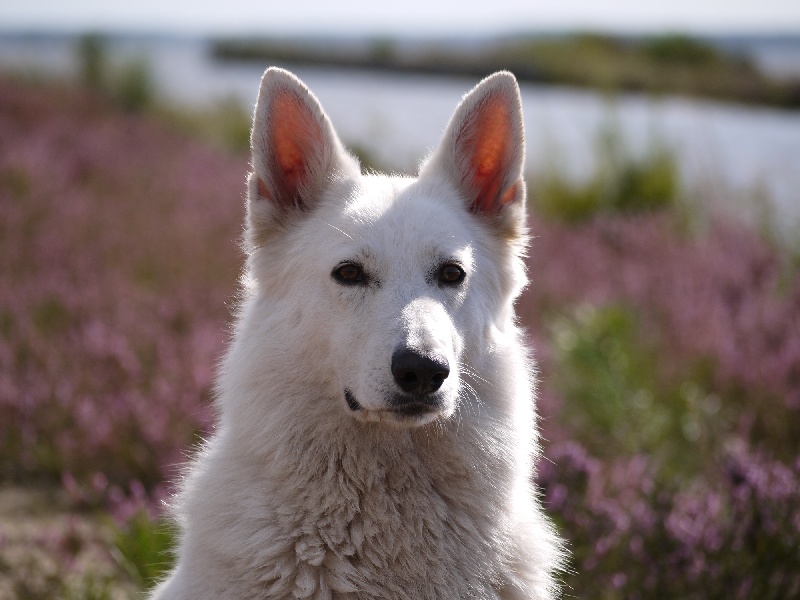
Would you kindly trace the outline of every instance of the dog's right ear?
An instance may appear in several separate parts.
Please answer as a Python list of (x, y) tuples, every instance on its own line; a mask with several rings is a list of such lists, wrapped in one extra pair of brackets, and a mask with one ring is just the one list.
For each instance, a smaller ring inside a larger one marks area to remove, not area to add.
[(256, 238), (290, 219), (291, 215), (311, 210), (329, 182), (340, 177), (357, 176), (360, 170), (357, 160), (346, 152), (317, 99), (298, 78), (286, 70), (271, 67), (263, 75), (254, 115), (251, 137), (252, 169), (248, 184), (249, 205), (248, 210), (249, 226)]

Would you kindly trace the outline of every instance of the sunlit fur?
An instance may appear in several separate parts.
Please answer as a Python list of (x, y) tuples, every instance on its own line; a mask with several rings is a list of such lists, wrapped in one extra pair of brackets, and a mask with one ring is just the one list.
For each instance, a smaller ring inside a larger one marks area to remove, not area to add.
[[(194, 458), (172, 507), (182, 532), (175, 569), (151, 597), (174, 600), (284, 598), (405, 600), (478, 599), (543, 599), (556, 597), (555, 575), (561, 548), (530, 484), (537, 447), (532, 363), (515, 322), (513, 303), (526, 282), (522, 256), (526, 242), (523, 165), (524, 148), (519, 91), (512, 75), (501, 72), (483, 81), (460, 103), (439, 147), (421, 167), (419, 178), (361, 174), (357, 161), (346, 153), (314, 96), (289, 72), (271, 68), (264, 76), (255, 115), (246, 235), (248, 257), (234, 335), (219, 375), (215, 433)], [(404, 417), (391, 408), (398, 391), (390, 369), (392, 353), (400, 346), (445, 357), (451, 370), (438, 393), (437, 411)], [(367, 275), (363, 284), (345, 286), (331, 274), (342, 263), (358, 263)], [(434, 275), (444, 263), (458, 263), (468, 275), (458, 286), (443, 285)], [(358, 402), (357, 411), (347, 404), (345, 390)]]

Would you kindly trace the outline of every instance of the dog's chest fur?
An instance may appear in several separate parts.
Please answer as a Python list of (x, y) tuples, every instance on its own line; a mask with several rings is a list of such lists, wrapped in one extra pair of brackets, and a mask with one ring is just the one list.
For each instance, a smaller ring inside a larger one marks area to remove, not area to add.
[[(336, 444), (309, 441), (304, 432), (302, 444), (275, 454), (268, 470), (249, 464), (247, 477), (263, 480), (263, 486), (250, 486), (248, 497), (240, 490), (229, 497), (225, 509), (231, 516), (229, 529), (204, 532), (225, 555), (217, 557), (220, 563), (234, 568), (227, 592), (238, 598), (276, 597), (358, 599), (496, 598), (512, 558), (498, 553), (497, 548), (509, 548), (510, 533), (498, 515), (505, 514), (507, 493), (498, 493), (495, 505), (486, 505), (486, 490), (501, 485), (508, 487), (510, 474), (499, 464), (467, 464), (474, 457), (454, 454), (462, 441), (451, 432), (443, 430), (422, 435), (400, 430), (385, 441), (366, 434), (354, 445), (350, 433)], [(219, 507), (195, 500), (196, 508), (210, 511), (196, 522), (219, 523)], [(232, 479), (241, 480), (241, 456), (230, 471)], [(226, 494), (226, 486), (215, 473), (216, 484), (222, 486), (211, 495)], [(218, 459), (226, 463), (225, 448), (220, 448)], [(197, 486), (207, 488), (208, 482), (200, 475)]]

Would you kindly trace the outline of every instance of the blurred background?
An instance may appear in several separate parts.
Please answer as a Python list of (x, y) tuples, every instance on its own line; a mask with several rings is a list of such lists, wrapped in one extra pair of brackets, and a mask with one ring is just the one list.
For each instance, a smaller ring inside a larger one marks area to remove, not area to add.
[(532, 246), (528, 262), (531, 284), (517, 304), (541, 370), (538, 406), (544, 454), (536, 474), (544, 503), (574, 555), (564, 581), (567, 598), (800, 599), (800, 4), (795, 0), (638, 2), (573, 0), (551, 3), (497, 0), (482, 7), (463, 2), (331, 3), (303, 0), (277, 6), (234, 0), (221, 4), (34, 0), (0, 5), (0, 598), (137, 598), (170, 564), (174, 533), (164, 521), (164, 503), (188, 453), (213, 428), (212, 389), (215, 365), (226, 345), (242, 256), (239, 249), (250, 118), (261, 74), (271, 64), (296, 72), (318, 96), (343, 140), (368, 168), (413, 174), (420, 159), (436, 145), (459, 99), (485, 74), (510, 68), (520, 81), (525, 113)]

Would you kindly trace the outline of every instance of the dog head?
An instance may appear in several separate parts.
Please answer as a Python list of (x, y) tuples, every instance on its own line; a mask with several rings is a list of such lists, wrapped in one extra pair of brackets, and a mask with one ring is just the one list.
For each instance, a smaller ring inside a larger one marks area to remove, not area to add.
[(460, 403), (479, 402), (478, 388), (503, 372), (497, 358), (504, 343), (515, 336), (512, 303), (526, 281), (520, 256), (525, 244), (524, 140), (519, 89), (511, 73), (491, 75), (462, 99), (437, 150), (424, 162), (416, 179), (361, 173), (358, 162), (347, 153), (316, 98), (294, 75), (273, 67), (264, 74), (254, 117), (246, 235), (250, 277), (271, 323), (270, 334), (280, 338), (285, 363), (270, 366), (298, 384), (311, 385), (319, 398), (335, 398), (335, 409), (362, 421), (415, 426), (450, 417)]

